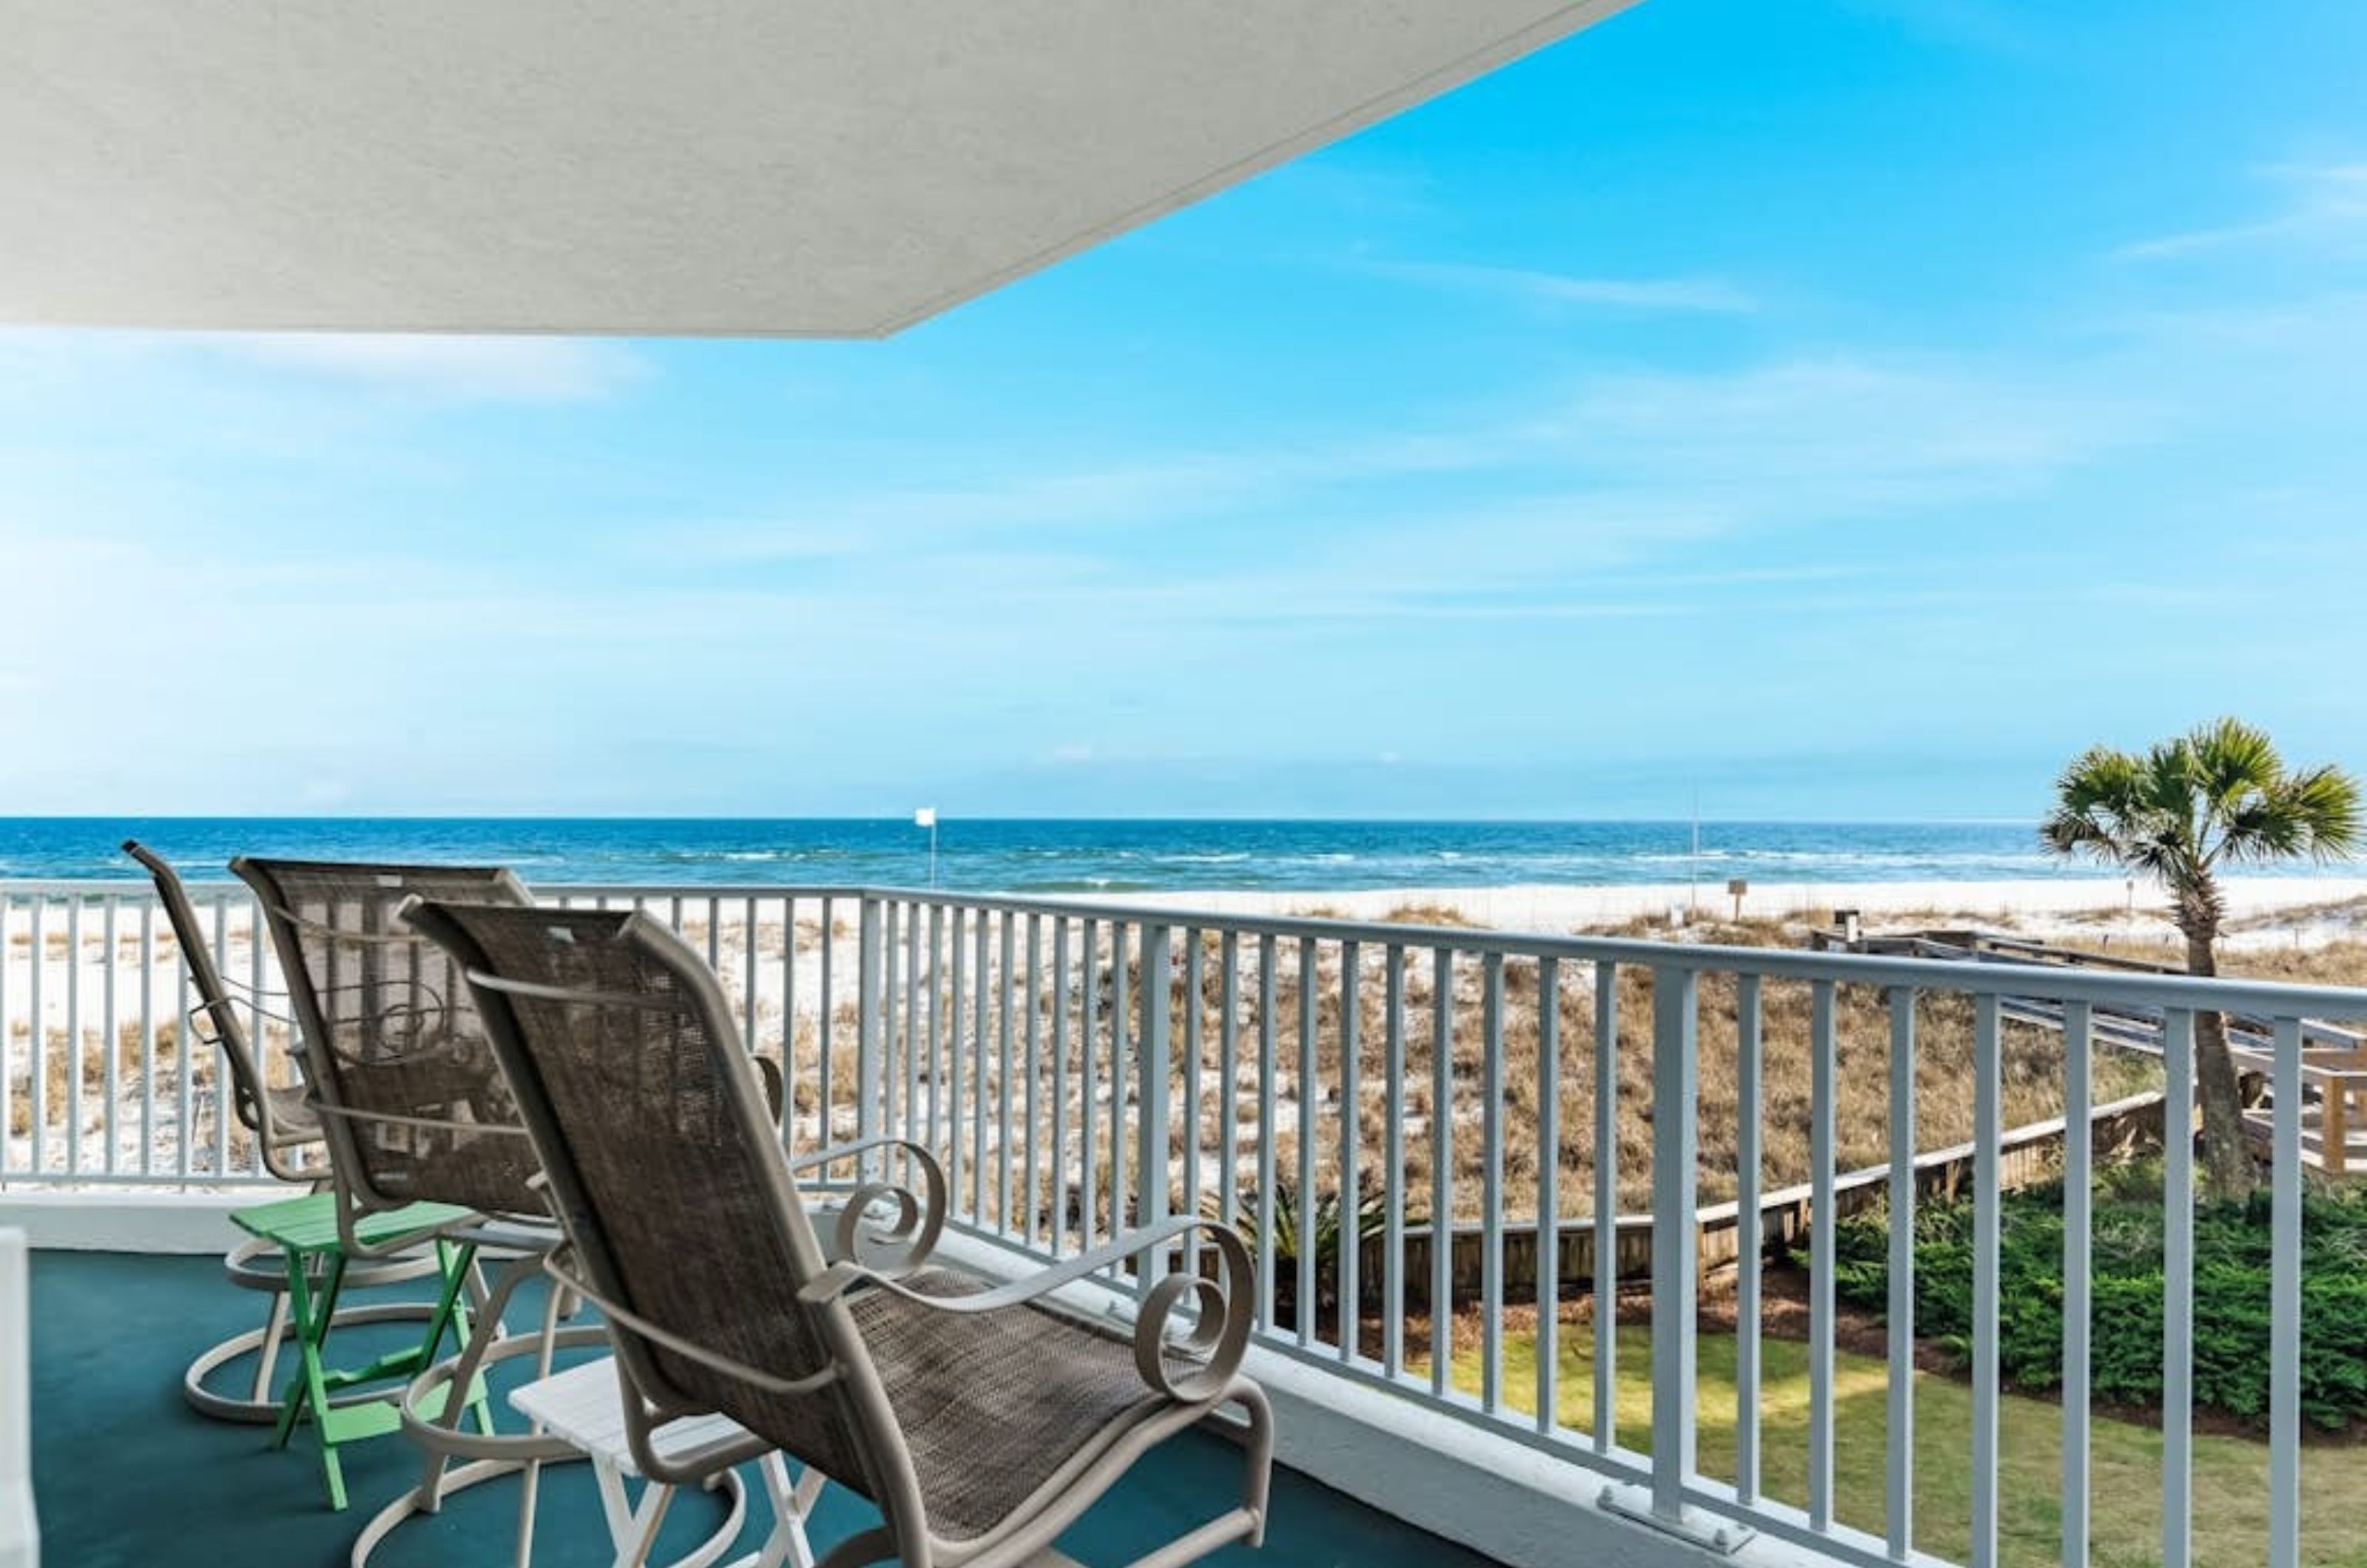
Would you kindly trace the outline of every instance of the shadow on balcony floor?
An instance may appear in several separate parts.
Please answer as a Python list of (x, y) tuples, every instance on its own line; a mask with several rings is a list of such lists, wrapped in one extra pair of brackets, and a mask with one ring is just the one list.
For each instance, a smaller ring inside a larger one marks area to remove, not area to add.
[[(213, 1551), (277, 1568), (335, 1568), (365, 1519), (418, 1478), (414, 1450), (398, 1436), (348, 1447), (345, 1466), (354, 1506), (341, 1515), (327, 1510), (310, 1450), (268, 1451), (264, 1429), (206, 1421), (187, 1409), (177, 1388), (182, 1368), (195, 1350), (259, 1322), (261, 1298), (225, 1285), (217, 1258), (48, 1252), (35, 1254), (31, 1288), (34, 1480), (47, 1562), (68, 1568), (206, 1562)], [(1488, 1560), (1365, 1507), (1310, 1480), (1278, 1470), (1267, 1544), (1262, 1551), (1230, 1548), (1205, 1561), (1244, 1568), (1487, 1568)], [(1125, 1562), (1222, 1504), (1236, 1483), (1238, 1458), (1220, 1438), (1186, 1434), (1152, 1456), (1062, 1539), (1061, 1550), (1093, 1568)], [(436, 1520), (405, 1525), (377, 1556), (378, 1568), (507, 1564), (514, 1543), (516, 1483), (498, 1482), (455, 1498)], [(538, 1564), (607, 1562), (609, 1553), (588, 1468), (564, 1464), (546, 1473), (538, 1529)], [(863, 1524), (869, 1507), (834, 1486), (825, 1495), (813, 1531), (819, 1548)], [(672, 1511), (664, 1543), (685, 1546), (722, 1519), (719, 1502), (686, 1496)], [(378, 1348), (364, 1329), (344, 1344), (348, 1354)], [(764, 1522), (758, 1506), (742, 1547), (753, 1551)]]

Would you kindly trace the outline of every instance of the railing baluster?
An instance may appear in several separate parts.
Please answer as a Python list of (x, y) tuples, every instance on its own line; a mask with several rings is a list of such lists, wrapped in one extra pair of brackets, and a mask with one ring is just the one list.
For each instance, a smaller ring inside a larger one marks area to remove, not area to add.
[[(1138, 1224), (1148, 1226), (1162, 1224), (1169, 1215), (1168, 1169), (1172, 1109), (1170, 1077), (1173, 1065), (1169, 975), (1172, 932), (1164, 922), (1150, 922), (1142, 929), (1140, 963), (1143, 988), (1143, 1007), (1138, 1054), (1140, 1113), (1138, 1119), (1139, 1189)], [(1146, 1298), (1163, 1269), (1163, 1246), (1136, 1258), (1137, 1298)]]
[[(930, 909), (928, 995), (933, 1014), (928, 1021), (928, 1130), (921, 1138), (930, 1148), (945, 1150), (945, 1179), (953, 1186), (946, 1200), (957, 1213), (961, 1209), (961, 987), (968, 976), (968, 952), (961, 942), (962, 911), (954, 908), (954, 991), (949, 998), (941, 993), (946, 975), (937, 970), (937, 909)], [(952, 1104), (941, 1105), (936, 1085), (952, 1084)], [(945, 1043), (945, 1071), (941, 1071), (936, 1050)], [(952, 1026), (946, 1026), (946, 1014), (952, 1014)]]
[(1127, 1108), (1131, 1075), (1132, 1039), (1130, 996), (1129, 927), (1125, 921), (1111, 922), (1112, 942), (1110, 1024), (1111, 1041), (1109, 1148), (1110, 1179), (1107, 1217), (1113, 1239), (1129, 1225), (1127, 1165), (1130, 1150), (1127, 1132)]
[(102, 1121), (103, 1149), (101, 1168), (111, 1175), (119, 1170), (118, 1136), (118, 1102), (120, 1095), (119, 1050), (117, 1014), (117, 993), (119, 897), (110, 893), (104, 900), (102, 922), (105, 956), (99, 975), (103, 985), (102, 1022), (103, 1080), (105, 1099)]
[(1558, 1404), (1558, 1327), (1560, 1247), (1558, 1179), (1561, 1151), (1559, 1124), (1560, 1066), (1557, 959), (1549, 955), (1538, 959), (1536, 987), (1538, 1045), (1537, 1191), (1533, 1271), (1536, 1308), (1535, 1386), (1536, 1425), (1540, 1433), (1552, 1434), (1557, 1424)]
[(1595, 1452), (1609, 1455), (1616, 1440), (1616, 1336), (1618, 1274), (1618, 980), (1615, 962), (1605, 960), (1595, 964), (1594, 1153), (1592, 1235), (1593, 1336), (1592, 1437)]
[(1350, 940), (1341, 944), (1340, 1021), (1341, 1058), (1338, 1177), (1340, 1213), (1337, 1272), (1340, 1291), (1339, 1358), (1345, 1362), (1356, 1356), (1362, 1233), (1361, 1187), (1357, 1156), (1361, 1134), (1359, 1108), (1360, 996), (1361, 947)]
[(2180, 1008), (2167, 1012), (2164, 1022), (2164, 1363), (2162, 1404), (2163, 1476), (2162, 1558), (2164, 1568), (2191, 1568), (2191, 1459), (2192, 1455), (2194, 1013)]
[[(301, 1043), (291, 1036), (286, 1042), (287, 1050), (276, 1053), (267, 1050), (269, 1021), (263, 1016), (261, 1000), (265, 993), (265, 976), (270, 944), (260, 903), (251, 898), (247, 902), (246, 941), (248, 952), (249, 1002), (248, 1012), (258, 1057), (258, 1072), (266, 1083), (292, 1081), (295, 1072), (295, 1055)], [(231, 1087), (221, 1064), (215, 1062), (218, 1112), (225, 1157), (236, 1126)], [(250, 1141), (248, 1172), (259, 1177), (265, 1173), (259, 1141)], [(419, 977), (414, 971), (411, 978), (413, 1005), (417, 1006)]]
[(1202, 1124), (1202, 1046), (1204, 1024), (1203, 983), (1203, 934), (1197, 928), (1186, 926), (1182, 930), (1184, 964), (1183, 987), (1184, 1010), (1181, 1043), (1176, 1055), (1181, 1087), (1180, 1126), (1182, 1132), (1183, 1179), (1182, 1213), (1195, 1215), (1203, 1211), (1201, 1159)]
[[(753, 1053), (759, 1045), (759, 960), (757, 899), (751, 894), (744, 900), (742, 937), (742, 1025), (746, 1047)], [(787, 1105), (787, 1070), (784, 1066), (784, 1104)]]
[(83, 1088), (85, 1074), (85, 1047), (82, 1026), (82, 931), (83, 898), (77, 894), (67, 900), (67, 952), (64, 970), (66, 1025), (65, 1055), (67, 1100), (64, 1141), (65, 1169), (70, 1176), (81, 1170), (84, 1120)]
[[(233, 1122), (229, 1089), (224, 1072), (218, 1059), (209, 1063), (212, 1070), (215, 1130), (212, 1171), (217, 1177), (228, 1175), (231, 1131)], [(219, 971), (229, 972), (225, 905), (216, 903), (212, 940), (215, 963)], [(248, 902), (250, 933), (260, 932), (260, 911), (251, 897)], [(256, 944), (252, 934), (249, 939), (251, 948)]]
[(1482, 1055), (1481, 1058), (1482, 1189), (1481, 1209), (1482, 1407), (1492, 1414), (1500, 1408), (1502, 1393), (1503, 1359), (1502, 1313), (1504, 1297), (1503, 1168), (1504, 1079), (1503, 1071), (1504, 977), (1502, 953), (1489, 951), (1482, 958)]
[(1433, 1149), (1430, 1326), (1431, 1383), (1433, 1395), (1444, 1395), (1452, 1385), (1454, 1291), (1454, 1148), (1453, 1111), (1455, 1082), (1453, 1054), (1454, 949), (1442, 945), (1433, 953), (1433, 1092), (1429, 1122)]
[(1042, 934), (1040, 915), (1032, 912), (1026, 917), (1025, 962), (1023, 1003), (1025, 1018), (1025, 1052), (1024, 1158), (1025, 1211), (1023, 1216), (1023, 1235), (1027, 1243), (1034, 1246), (1038, 1234), (1038, 1216), (1042, 1195), (1039, 1156), (1040, 1089), (1042, 1077), (1040, 990), (1041, 984)]
[(1696, 1469), (1697, 1162), (1695, 1032), (1698, 976), (1690, 968), (1656, 966), (1653, 972), (1653, 1225), (1651, 1510), (1666, 1525), (1682, 1526), (1688, 1517), (1682, 1493)]
[(1905, 1562), (1912, 1553), (1915, 1347), (1914, 1227), (1915, 1190), (1916, 991), (1898, 986), (1890, 990), (1888, 1247), (1886, 1545), (1891, 1559)]
[[(954, 1000), (947, 996), (945, 941), (947, 933), (946, 908), (943, 903), (932, 903), (929, 912), (928, 955), (929, 976), (927, 989), (929, 1017), (927, 1035), (928, 1077), (926, 1118), (916, 1134), (907, 1133), (933, 1149), (940, 1147), (944, 1118), (956, 1112), (947, 1097), (947, 1057), (958, 1055), (957, 1042), (948, 1034), (947, 1008)], [(952, 913), (954, 943), (958, 947), (960, 914), (957, 907)]]
[(1310, 937), (1302, 939), (1298, 950), (1298, 1048), (1296, 1092), (1297, 1106), (1297, 1151), (1296, 1311), (1296, 1341), (1303, 1348), (1313, 1345), (1318, 1314), (1317, 1234), (1319, 1207), (1317, 1111), (1319, 1099), (1317, 1055), (1319, 970), (1317, 942)]
[(2090, 1003), (2076, 1001), (2065, 1005), (2063, 1023), (2065, 1067), (2063, 1382), (2061, 1402), (2061, 1560), (2066, 1568), (2084, 1568), (2089, 1559), (2090, 1426), (2090, 1382), (2092, 1143), (2090, 1046), (2092, 1012)]
[(45, 920), (48, 896), (37, 893), (29, 897), (30, 965), (28, 1011), (28, 1031), (29, 1172), (38, 1177), (45, 1168), (44, 1150), (48, 1115), (48, 1051), (44, 986), (47, 949)]
[(1383, 1371), (1395, 1380), (1403, 1370), (1406, 1291), (1404, 1175), (1406, 1168), (1405, 1125), (1406, 1028), (1404, 986), (1405, 949), (1392, 942), (1385, 948), (1384, 1047), (1385, 1110), (1382, 1341)]
[(1973, 1402), (1971, 1503), (1971, 1568), (1999, 1568), (1999, 1390), (2001, 1105), (1999, 998), (1986, 992), (1976, 998), (1975, 1049), (1975, 1158)]
[(998, 1230), (1008, 1233), (1012, 1228), (1013, 1155), (1012, 1139), (1014, 1100), (1013, 1073), (1014, 1030), (1013, 1014), (1014, 971), (1015, 961), (1015, 935), (1012, 913), (1005, 909), (1000, 918), (1000, 965), (995, 990), (998, 1022), (997, 1094), (998, 1115), (993, 1160), (996, 1176), (997, 1204), (995, 1221)]
[(1834, 1449), (1835, 1231), (1838, 1218), (1835, 1198), (1836, 988), (1832, 981), (1818, 979), (1811, 987), (1811, 1227), (1807, 1505), (1810, 1528), (1822, 1533), (1833, 1524)]
[(1228, 929), (1220, 938), (1220, 1017), (1218, 1024), (1218, 1136), (1219, 1162), (1216, 1181), (1216, 1207), (1221, 1223), (1231, 1225), (1238, 1218), (1237, 1179), (1239, 1154), (1239, 1114), (1237, 1083), (1240, 1034), (1239, 934)]
[[(857, 1138), (866, 1139), (881, 1133), (879, 1096), (883, 990), (883, 953), (889, 919), (881, 900), (867, 897), (861, 899), (859, 919), (857, 998)], [(866, 1153), (860, 1161), (861, 1171), (866, 1175), (878, 1168), (877, 1155)]]
[[(971, 996), (973, 1059), (969, 1087), (972, 1131), (970, 1170), (972, 1223), (984, 1224), (988, 1176), (986, 1147), (986, 1122), (988, 1098), (987, 1058), (989, 1050), (991, 962), (989, 913), (981, 908), (973, 919), (974, 970)], [(951, 1134), (958, 1140), (957, 1128)]]
[(1738, 1502), (1746, 1506), (1757, 1503), (1761, 1485), (1761, 1266), (1764, 1239), (1761, 1196), (1763, 1093), (1761, 1078), (1761, 978), (1756, 974), (1737, 976), (1738, 1046), (1737, 1339), (1736, 1490)]
[[(785, 1145), (793, 1145), (798, 1077), (797, 1056), (797, 923), (795, 897), (786, 895), (782, 899), (781, 1004), (783, 1097), (781, 1111), (781, 1132)], [(826, 1138), (817, 1140), (817, 1146), (826, 1145)]]
[(14, 957), (13, 924), (16, 901), (14, 896), (0, 887), (0, 1172), (14, 1174), (15, 1168), (5, 1153), (15, 1124), (14, 1031), (9, 1001), (9, 977)]
[(1087, 919), (1082, 922), (1081, 938), (1082, 983), (1081, 1007), (1079, 1119), (1081, 1145), (1080, 1169), (1080, 1249), (1093, 1247), (1097, 1239), (1098, 1177), (1095, 1161), (1098, 1069), (1097, 1064), (1099, 995), (1099, 922)]
[(1053, 1076), (1051, 1113), (1052, 1187), (1050, 1197), (1052, 1249), (1057, 1254), (1066, 1252), (1069, 1197), (1068, 1112), (1069, 929), (1069, 917), (1056, 916), (1053, 924), (1051, 1050)]
[[(919, 1006), (923, 967), (922, 951), (923, 911), (920, 901), (909, 901), (904, 905), (905, 965), (905, 998), (901, 1032), (903, 1096), (900, 1112), (889, 1121), (890, 1130), (908, 1138), (921, 1116), (920, 1075), (926, 1042)], [(908, 1155), (902, 1161), (903, 1179), (908, 1184), (916, 1179), (915, 1164)], [(933, 994), (937, 981), (933, 967), (927, 979)], [(929, 953), (930, 964), (934, 966), (934, 952)]]
[(2271, 1451), (2269, 1493), (2270, 1568), (2298, 1568), (2300, 1558), (2299, 1523), (2301, 1516), (2300, 1438), (2302, 1416), (2300, 1394), (2303, 1215), (2302, 1189), (2303, 1035), (2300, 1019), (2284, 1015), (2274, 1019), (2271, 1096)]
[[(154, 925), (155, 906), (153, 898), (143, 895), (140, 902), (140, 1055), (142, 1085), (140, 1172), (144, 1176), (153, 1174), (155, 1144), (155, 1081), (157, 1067), (157, 1033), (153, 1013)], [(0, 941), (5, 941), (6, 900), (0, 898)], [(5, 1003), (0, 1004), (0, 1035), (7, 1030)], [(0, 1095), (0, 1126), (6, 1123), (5, 1095)], [(5, 1052), (0, 1052), (0, 1077), (5, 1077)], [(0, 973), (5, 973), (5, 956), (0, 956)]]
[(1259, 1018), (1258, 1043), (1259, 1147), (1257, 1162), (1257, 1269), (1259, 1280), (1260, 1325), (1270, 1331), (1279, 1330), (1276, 1314), (1276, 1116), (1278, 958), (1275, 937), (1269, 933), (1259, 938)]
[[(175, 1163), (176, 1175), (185, 1179), (194, 1173), (193, 1086), (193, 1059), (197, 1051), (189, 1021), (189, 977), (188, 956), (176, 938), (175, 1015), (176, 1071), (176, 1122), (178, 1144)], [(221, 897), (218, 894), (213, 899), (218, 908)]]
[(817, 979), (817, 1084), (819, 1123), (817, 1147), (828, 1147), (836, 1143), (833, 1057), (837, 1026), (833, 999), (833, 962), (837, 942), (833, 898), (826, 896), (820, 900), (819, 921), (821, 949)]

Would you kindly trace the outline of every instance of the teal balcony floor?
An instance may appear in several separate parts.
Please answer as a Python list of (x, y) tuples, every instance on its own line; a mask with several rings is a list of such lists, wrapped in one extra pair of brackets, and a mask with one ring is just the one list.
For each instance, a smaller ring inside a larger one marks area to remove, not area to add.
[[(266, 1449), (267, 1429), (204, 1420), (186, 1406), (178, 1385), (184, 1365), (199, 1348), (259, 1323), (264, 1298), (224, 1283), (218, 1258), (44, 1252), (34, 1255), (31, 1287), (33, 1475), (46, 1562), (55, 1568), (151, 1568), (159, 1563), (266, 1565), (269, 1568), (343, 1568), (354, 1536), (375, 1511), (418, 1480), (417, 1452), (398, 1434), (345, 1449), (351, 1508), (328, 1510), (306, 1433), (286, 1452)], [(1365, 1506), (1307, 1478), (1278, 1468), (1265, 1548), (1229, 1548), (1205, 1561), (1235, 1568), (1488, 1568), (1488, 1559)], [(1060, 1549), (1090, 1568), (1116, 1568), (1231, 1501), (1239, 1454), (1219, 1438), (1188, 1434), (1150, 1455), (1063, 1538)], [(403, 1525), (374, 1559), (378, 1568), (486, 1568), (511, 1562), (519, 1494), (515, 1481), (497, 1481), (454, 1497), (437, 1517)], [(537, 1564), (606, 1564), (611, 1559), (588, 1466), (568, 1463), (546, 1471), (538, 1517)], [(818, 1551), (875, 1517), (861, 1499), (830, 1487), (811, 1529)], [(674, 1504), (663, 1541), (679, 1551), (722, 1520), (720, 1501), (690, 1495)], [(347, 1348), (361, 1352), (385, 1347), (387, 1330), (357, 1330)], [(759, 1501), (742, 1547), (753, 1551), (767, 1521)], [(528, 1299), (512, 1315), (522, 1323), (540, 1303)]]

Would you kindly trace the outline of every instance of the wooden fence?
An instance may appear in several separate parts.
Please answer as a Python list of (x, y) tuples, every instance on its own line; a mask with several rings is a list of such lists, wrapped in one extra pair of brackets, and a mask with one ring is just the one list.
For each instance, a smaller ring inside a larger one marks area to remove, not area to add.
[[(2098, 1158), (2159, 1148), (2162, 1135), (2162, 1096), (2152, 1091), (2098, 1107), (2091, 1121)], [(2058, 1176), (2067, 1122), (2058, 1116), (2010, 1131), (2002, 1138), (1999, 1168), (2003, 1188), (2019, 1190)], [(1811, 1217), (1811, 1188), (1804, 1184), (1765, 1193), (1757, 1220), (1760, 1247), (1787, 1247), (1805, 1239)], [(1562, 1220), (1557, 1238), (1557, 1280), (1565, 1300), (1593, 1288), (1595, 1229), (1591, 1217)], [(1746, 1229), (1736, 1203), (1731, 1201), (1698, 1210), (1700, 1267), (1706, 1275), (1733, 1267)], [(1537, 1224), (1509, 1222), (1502, 1225), (1504, 1299), (1516, 1302), (1535, 1300), (1540, 1247)], [(1920, 1154), (1914, 1163), (1919, 1198), (1948, 1198), (1971, 1186), (1975, 1146), (1965, 1144)], [(1458, 1304), (1478, 1299), (1484, 1258), (1484, 1233), (1478, 1222), (1450, 1227), (1451, 1279)], [(1622, 1280), (1649, 1277), (1654, 1224), (1649, 1215), (1618, 1216), (1614, 1268)], [(1880, 1205), (1886, 1192), (1888, 1167), (1877, 1166), (1841, 1174), (1835, 1180), (1835, 1207), (1843, 1218)], [(1406, 1227), (1404, 1265), (1408, 1304), (1428, 1309), (1434, 1231), (1429, 1225)], [(1377, 1304), (1383, 1252), (1379, 1237), (1366, 1237), (1360, 1254), (1358, 1272), (1367, 1304)]]

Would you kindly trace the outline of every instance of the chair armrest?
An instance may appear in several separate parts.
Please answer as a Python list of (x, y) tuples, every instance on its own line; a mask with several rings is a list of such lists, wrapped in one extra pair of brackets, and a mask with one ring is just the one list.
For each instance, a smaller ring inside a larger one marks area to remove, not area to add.
[[(901, 1138), (885, 1135), (858, 1140), (789, 1160), (791, 1172), (829, 1165), (875, 1149), (900, 1148), (913, 1157), (921, 1170), (923, 1191), (918, 1197), (908, 1189), (884, 1180), (862, 1183), (847, 1192), (830, 1247), (831, 1260), (864, 1266), (881, 1275), (901, 1276), (926, 1262), (942, 1233), (949, 1203), (949, 1189), (942, 1165), (926, 1146)], [(895, 1206), (895, 1220), (883, 1229), (871, 1216), (876, 1206), (884, 1201)]]
[(780, 1066), (770, 1058), (751, 1053), (751, 1058), (756, 1069), (772, 1120), (776, 1123), (780, 1122), (786, 1102), (786, 1084)]
[[(1245, 1351), (1254, 1304), (1248, 1248), (1233, 1227), (1204, 1217), (1178, 1217), (1133, 1231), (1024, 1279), (963, 1296), (930, 1296), (856, 1262), (836, 1262), (799, 1292), (801, 1301), (818, 1303), (832, 1300), (859, 1286), (880, 1290), (932, 1310), (968, 1314), (991, 1312), (1029, 1303), (1069, 1283), (1199, 1230), (1208, 1232), (1220, 1261), (1219, 1280), (1210, 1280), (1190, 1271), (1171, 1273), (1151, 1285), (1134, 1326), (1136, 1367), (1151, 1389), (1188, 1403), (1217, 1398), (1231, 1383)], [(1174, 1307), (1189, 1294), (1200, 1308), (1195, 1326), (1180, 1337), (1170, 1337), (1169, 1325)], [(1166, 1364), (1168, 1355), (1179, 1351), (1200, 1365), (1179, 1378)]]

